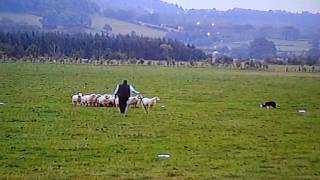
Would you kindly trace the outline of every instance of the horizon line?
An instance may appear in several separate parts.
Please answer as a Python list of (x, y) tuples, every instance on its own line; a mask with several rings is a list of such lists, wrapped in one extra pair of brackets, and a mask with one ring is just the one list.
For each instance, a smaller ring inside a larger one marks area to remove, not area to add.
[(267, 9), (269, 10), (263, 9), (255, 9), (251, 8), (235, 7), (226, 9), (214, 8), (215, 7), (209, 8), (195, 8), (197, 7), (189, 8), (185, 7), (182, 5), (177, 3), (171, 2), (166, 1), (168, 0), (159, 0), (162, 2), (178, 6), (185, 10), (207, 10), (224, 11), (228, 11), (236, 9), (250, 10), (255, 11), (259, 11), (268, 12), (272, 11), (277, 12), (284, 12), (296, 14), (310, 13), (311, 14), (320, 14), (320, 10), (318, 11), (312, 11), (306, 10), (298, 11), (294, 11), (282, 9)]

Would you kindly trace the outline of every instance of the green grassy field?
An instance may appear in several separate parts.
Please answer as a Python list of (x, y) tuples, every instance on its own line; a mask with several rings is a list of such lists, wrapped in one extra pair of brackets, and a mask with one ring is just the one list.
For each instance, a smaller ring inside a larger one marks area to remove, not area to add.
[[(0, 106), (0, 178), (24, 178), (28, 179), (67, 178), (89, 179), (94, 178), (117, 179), (286, 179), (320, 179), (320, 74), (249, 72), (228, 71), (208, 68), (203, 69), (130, 66), (114, 66), (64, 65), (0, 64), (0, 101), (5, 104)], [(156, 108), (148, 115), (141, 110), (130, 108), (128, 118), (121, 117), (115, 108), (73, 107), (70, 102), (70, 96), (78, 90), (84, 93), (110, 93), (116, 84), (124, 78), (128, 79), (146, 96), (159, 96), (161, 100)], [(259, 109), (258, 104), (265, 100), (275, 100), (279, 105), (279, 109)], [(167, 159), (159, 159), (156, 155), (162, 152), (168, 153), (172, 156)], [(296, 111), (301, 108), (306, 108), (308, 113), (300, 114)], [(165, 104), (165, 108), (159, 107)]]

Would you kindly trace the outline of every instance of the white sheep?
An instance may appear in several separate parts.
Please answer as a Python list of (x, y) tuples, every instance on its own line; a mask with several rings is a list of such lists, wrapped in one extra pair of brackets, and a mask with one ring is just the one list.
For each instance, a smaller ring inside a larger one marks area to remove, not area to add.
[(89, 106), (95, 106), (96, 101), (96, 97), (99, 95), (96, 94), (91, 94), (88, 99), (88, 102)]
[(80, 105), (81, 103), (82, 93), (78, 93), (77, 95), (73, 95), (71, 98), (71, 100), (72, 104), (76, 106), (76, 105)]
[(103, 95), (99, 97), (98, 96), (97, 102), (97, 106), (104, 106), (102, 107), (110, 106), (112, 103), (110, 99), (109, 100), (110, 96), (108, 95)]
[(91, 95), (83, 95), (81, 98), (81, 105), (89, 106), (88, 105), (88, 100), (90, 96)]
[(141, 101), (140, 103), (146, 110), (147, 111), (148, 111), (153, 107), (156, 105), (157, 101), (160, 101), (160, 98), (158, 97), (149, 98), (143, 97), (145, 98), (140, 97)]
[(91, 95), (86, 95), (82, 96), (81, 101), (81, 105), (90, 106), (96, 105), (95, 104), (96, 96), (98, 95), (94, 94), (89, 94)]
[(103, 95), (99, 94), (95, 94), (95, 95), (92, 100), (92, 106), (99, 106), (98, 102), (98, 98), (99, 98)]
[(109, 101), (109, 105), (118, 107), (119, 103), (118, 97), (117, 99), (115, 95), (106, 94), (104, 95)]
[(137, 95), (136, 96), (130, 97), (129, 98), (127, 102), (128, 106), (131, 106), (138, 107), (139, 103), (140, 105), (140, 101), (139, 97), (141, 96)]

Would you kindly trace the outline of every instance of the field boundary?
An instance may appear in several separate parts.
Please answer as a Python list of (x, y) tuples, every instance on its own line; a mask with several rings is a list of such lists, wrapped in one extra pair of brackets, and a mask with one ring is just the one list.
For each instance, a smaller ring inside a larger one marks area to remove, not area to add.
[(121, 60), (95, 59), (67, 58), (62, 58), (40, 57), (36, 58), (28, 57), (24, 57), (19, 59), (15, 58), (2, 57), (0, 59), (0, 63), (22, 63), (45, 64), (76, 64), (109, 66), (126, 66), (130, 65), (149, 66), (155, 66), (177, 68), (210, 68), (226, 70), (235, 71), (240, 71), (263, 72), (274, 72), (297, 73), (320, 73), (320, 66), (296, 65), (272, 65), (259, 62), (255, 62), (253, 65), (247, 62), (238, 62), (230, 64), (226, 64), (212, 63), (209, 61), (190, 61), (156, 60), (132, 59), (125, 60)]

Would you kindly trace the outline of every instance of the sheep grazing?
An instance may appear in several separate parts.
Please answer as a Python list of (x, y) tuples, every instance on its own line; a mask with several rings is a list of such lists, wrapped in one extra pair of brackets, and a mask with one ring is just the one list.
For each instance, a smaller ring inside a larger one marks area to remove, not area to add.
[(90, 96), (91, 95), (83, 95), (81, 98), (81, 105), (88, 106), (88, 100)]
[(260, 108), (265, 108), (269, 109), (272, 108), (276, 108), (277, 104), (276, 106), (276, 102), (272, 101), (268, 101), (266, 102), (265, 102), (261, 104), (260, 103)]
[(127, 102), (128, 106), (138, 107), (138, 106), (140, 103), (139, 95), (135, 95), (137, 96), (129, 97), (129, 98)]
[(73, 95), (71, 98), (71, 100), (72, 104), (76, 106), (76, 105), (80, 105), (81, 103), (82, 93), (78, 93), (77, 95)]
[(156, 105), (157, 101), (160, 101), (160, 98), (159, 97), (147, 98), (146, 97), (144, 98), (140, 96), (139, 98), (141, 99), (141, 102), (140, 102), (143, 107), (146, 111), (147, 112), (153, 107)]
[(106, 95), (108, 94), (104, 95), (108, 98), (109, 102), (109, 106), (116, 106), (117, 103), (118, 105), (118, 101), (116, 97), (114, 96), (116, 95)]
[(99, 97), (98, 96), (97, 102), (97, 106), (103, 107), (107, 107), (112, 105), (112, 101), (110, 99), (111, 96), (109, 95), (103, 95)]
[(92, 106), (99, 106), (98, 102), (98, 98), (102, 97), (102, 95), (98, 94), (96, 94), (93, 99)]
[(90, 95), (86, 95), (82, 96), (81, 101), (81, 105), (90, 106), (94, 106), (96, 103), (96, 99), (97, 95), (96, 94), (92, 94)]
[(91, 106), (95, 106), (96, 102), (96, 99), (97, 95), (96, 94), (92, 94), (88, 96), (90, 97), (87, 99), (87, 102), (90, 107)]
[[(111, 106), (115, 107), (119, 107), (119, 99), (115, 95), (107, 94), (102, 95), (100, 94), (92, 94), (82, 95), (82, 93), (77, 94), (79, 95), (73, 95), (72, 98), (72, 103), (75, 105), (91, 106), (102, 107), (107, 107)], [(139, 95), (135, 95), (137, 96), (130, 97), (127, 102), (128, 106), (139, 107), (143, 101), (144, 106), (142, 107), (146, 107), (149, 110), (154, 106), (157, 104), (155, 103), (161, 99), (159, 97), (149, 98), (144, 98)]]

